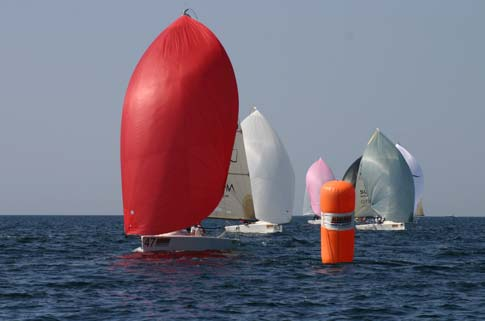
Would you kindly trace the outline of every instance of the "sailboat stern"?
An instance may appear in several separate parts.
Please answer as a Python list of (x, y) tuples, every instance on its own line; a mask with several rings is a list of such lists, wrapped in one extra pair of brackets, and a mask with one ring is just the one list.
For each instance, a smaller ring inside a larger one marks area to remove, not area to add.
[(157, 252), (194, 251), (223, 251), (232, 250), (238, 247), (240, 243), (238, 239), (232, 239), (204, 236), (180, 235), (147, 235), (145, 236), (141, 236), (141, 246), (139, 251), (144, 252)]
[(368, 231), (395, 231), (406, 230), (406, 224), (402, 222), (398, 222), (386, 221), (382, 223), (358, 224), (356, 224), (355, 227), (357, 230)]

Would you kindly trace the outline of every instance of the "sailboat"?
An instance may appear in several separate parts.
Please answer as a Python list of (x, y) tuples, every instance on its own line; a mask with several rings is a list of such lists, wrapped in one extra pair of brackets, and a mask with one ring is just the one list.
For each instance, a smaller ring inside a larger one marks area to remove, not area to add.
[(425, 216), (423, 206), (423, 202), (421, 198), (417, 205), (415, 212), (415, 217), (421, 217)]
[[(240, 141), (236, 137), (235, 145), (238, 155), (246, 153), (240, 158), (243, 170), (242, 172), (230, 169), (226, 186), (226, 195), (221, 202), (219, 208), (225, 208), (226, 214), (220, 213), (214, 214), (220, 218), (232, 219), (237, 218), (244, 220), (243, 224), (232, 225), (224, 227), (227, 232), (240, 233), (274, 233), (283, 231), (283, 224), (290, 223), (292, 215), (294, 195), (294, 173), (287, 153), (281, 141), (264, 116), (254, 106), (251, 113), (241, 123)], [(238, 197), (236, 189), (229, 191), (227, 186), (231, 187), (236, 178), (244, 181), (249, 184)], [(238, 217), (233, 216), (232, 213), (238, 213)], [(239, 199), (236, 203), (229, 200)], [(246, 200), (246, 205), (241, 201)]]
[(414, 216), (424, 216), (424, 213), (422, 205), (422, 198), (424, 190), (424, 178), (422, 169), (420, 165), (417, 161), (415, 157), (406, 149), (398, 143), (395, 146), (401, 153), (409, 167), (411, 171), (414, 183), (415, 193)]
[(328, 181), (335, 180), (335, 176), (329, 166), (320, 158), (310, 166), (308, 170), (306, 175), (305, 198), (308, 198), (308, 200), (304, 200), (304, 214), (308, 211), (305, 207), (308, 201), (310, 205), (310, 215), (314, 215), (314, 219), (306, 221), (310, 224), (321, 224), (321, 220), (320, 216), (321, 212), (320, 207), (320, 190), (323, 185)]
[(411, 172), (405, 160), (399, 151), (389, 139), (377, 129), (371, 137), (362, 157), (356, 160), (349, 168), (344, 176), (344, 180), (350, 181), (355, 184), (356, 198), (355, 216), (357, 221), (356, 228), (360, 230), (404, 230), (407, 223), (412, 222), (414, 209), (414, 184)]
[(198, 224), (214, 210), (223, 195), (237, 125), (238, 109), (238, 93), (235, 75), (229, 57), (218, 39), (207, 27), (184, 12), (155, 39), (145, 52), (135, 68), (127, 89), (123, 107), (121, 130), (121, 168), (124, 215), (124, 228), (126, 235), (141, 235), (141, 252), (162, 251), (186, 251), (227, 250), (239, 245), (237, 240), (199, 235), (191, 235), (185, 228)]

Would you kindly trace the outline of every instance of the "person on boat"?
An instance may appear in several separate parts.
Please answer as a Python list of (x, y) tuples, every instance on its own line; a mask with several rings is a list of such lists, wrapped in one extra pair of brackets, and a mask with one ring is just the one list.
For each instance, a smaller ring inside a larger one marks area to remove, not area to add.
[(205, 231), (203, 227), (199, 224), (192, 226), (191, 229), (190, 234), (196, 236), (201, 236), (205, 235)]

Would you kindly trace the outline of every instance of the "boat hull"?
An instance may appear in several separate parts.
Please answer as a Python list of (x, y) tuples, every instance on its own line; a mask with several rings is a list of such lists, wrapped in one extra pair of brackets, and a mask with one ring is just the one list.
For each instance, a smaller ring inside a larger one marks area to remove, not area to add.
[(308, 222), (308, 224), (317, 225), (321, 225), (321, 220), (320, 218), (318, 219), (314, 219), (306, 221)]
[(267, 222), (261, 221), (256, 221), (258, 222), (248, 224), (234, 225), (225, 227), (225, 232), (236, 233), (259, 234), (267, 234), (278, 233), (283, 231), (283, 226), (280, 224), (275, 224)]
[(378, 224), (358, 224), (354, 227), (358, 230), (365, 230), (380, 231), (378, 230), (387, 231), (396, 231), (403, 230), (407, 229), (405, 223), (399, 222), (385, 221), (384, 223)]
[(147, 236), (141, 236), (141, 247), (137, 250), (141, 252), (163, 252), (186, 251), (222, 251), (236, 249), (239, 245), (239, 241), (235, 239), (220, 238), (216, 237), (183, 235), (149, 235)]

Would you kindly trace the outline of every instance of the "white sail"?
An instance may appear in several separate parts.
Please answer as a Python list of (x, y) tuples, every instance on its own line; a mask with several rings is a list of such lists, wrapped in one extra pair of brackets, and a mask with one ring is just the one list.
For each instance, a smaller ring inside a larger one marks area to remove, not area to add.
[(310, 199), (308, 193), (306, 186), (304, 195), (302, 213), (304, 215), (314, 215), (317, 214), (313, 212), (311, 205)]
[(276, 133), (271, 127), (268, 122), (258, 110), (254, 108), (251, 114), (242, 121), (241, 125), (244, 136), (244, 145), (246, 152), (249, 171), (251, 179), (251, 187), (256, 219), (276, 224), (284, 224), (290, 222), (292, 216), (294, 197), (294, 183), (295, 179), (293, 169), (286, 151), (281, 141)]
[(424, 178), (422, 170), (420, 165), (412, 154), (402, 146), (399, 144), (395, 144), (396, 148), (400, 151), (411, 171), (413, 178), (415, 190), (415, 197), (414, 212), (417, 213), (419, 203), (423, 195), (424, 189)]
[(363, 182), (370, 202), (369, 205), (373, 212), (389, 221), (406, 223), (412, 221), (414, 212), (414, 184), (411, 172), (404, 158), (394, 144), (377, 129), (372, 136), (365, 150), (361, 160), (359, 173), (362, 177)]
[(415, 213), (415, 216), (425, 216), (422, 202), (422, 199), (420, 199), (417, 206)]
[(210, 216), (210, 218), (232, 219), (237, 220), (253, 220), (255, 219), (249, 172), (244, 144), (244, 140), (243, 133), (240, 127), (238, 127), (235, 139), (224, 195), (221, 201), (214, 211)]

